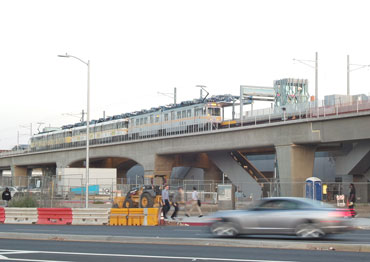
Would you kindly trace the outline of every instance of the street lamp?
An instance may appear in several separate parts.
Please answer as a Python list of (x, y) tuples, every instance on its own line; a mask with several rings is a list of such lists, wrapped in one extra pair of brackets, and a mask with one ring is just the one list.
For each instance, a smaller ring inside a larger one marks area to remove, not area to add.
[(73, 58), (78, 60), (86, 65), (87, 65), (87, 115), (86, 113), (87, 117), (86, 138), (86, 179), (85, 188), (86, 192), (85, 196), (85, 207), (88, 208), (88, 204), (89, 194), (88, 190), (89, 186), (89, 135), (90, 109), (90, 62), (89, 60), (86, 62), (79, 58), (71, 55), (66, 54), (64, 55), (58, 55), (58, 57), (69, 58)]
[[(315, 69), (315, 106), (317, 109), (318, 105), (318, 52), (316, 52), (315, 55), (315, 60), (302, 60), (296, 59), (294, 58), (293, 60), (298, 62)], [(316, 66), (312, 66), (312, 64), (309, 64), (305, 62), (314, 63), (315, 65)]]
[[(350, 64), (349, 54), (348, 56), (347, 54), (347, 95), (350, 95), (350, 72), (367, 67), (370, 67), (370, 65), (364, 65), (354, 64)], [(351, 70), (350, 67), (351, 66), (355, 66), (357, 67)]]

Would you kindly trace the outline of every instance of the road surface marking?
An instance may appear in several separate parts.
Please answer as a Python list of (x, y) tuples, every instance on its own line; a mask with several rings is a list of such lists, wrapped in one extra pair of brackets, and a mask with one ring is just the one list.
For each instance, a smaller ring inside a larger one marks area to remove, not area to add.
[[(198, 260), (202, 261), (206, 260), (217, 261), (225, 261), (246, 262), (296, 262), (294, 261), (268, 260), (241, 259), (225, 258), (221, 258), (199, 257), (188, 257), (166, 256), (140, 255), (118, 254), (114, 254), (92, 253), (68, 252), (44, 251), (37, 251), (15, 250), (4, 250), (6, 251), (25, 252), (45, 254), (73, 255), (84, 256), (95, 256), (118, 257), (123, 257), (142, 258), (165, 259), (190, 260), (194, 261)], [(66, 261), (61, 261), (39, 260), (31, 259), (9, 258), (5, 258), (13, 261), (19, 261), (42, 262), (46, 261), (50, 262), (68, 262)]]

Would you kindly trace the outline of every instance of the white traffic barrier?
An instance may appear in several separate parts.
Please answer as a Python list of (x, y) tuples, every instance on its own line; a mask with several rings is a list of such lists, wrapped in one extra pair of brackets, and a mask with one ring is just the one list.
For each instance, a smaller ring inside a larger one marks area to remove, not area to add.
[(4, 208), (5, 210), (5, 224), (36, 224), (38, 220), (38, 213), (37, 208)]
[(88, 208), (90, 209), (82, 208), (72, 208), (72, 225), (105, 225), (109, 224), (110, 207), (109, 209), (105, 208)]
[(340, 207), (345, 207), (345, 195), (336, 195), (337, 202), (337, 206)]

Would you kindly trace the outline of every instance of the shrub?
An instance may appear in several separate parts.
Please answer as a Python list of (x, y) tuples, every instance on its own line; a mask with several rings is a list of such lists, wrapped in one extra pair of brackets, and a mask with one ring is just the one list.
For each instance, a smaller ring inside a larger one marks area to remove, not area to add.
[(9, 207), (38, 207), (38, 203), (36, 199), (32, 196), (27, 194), (28, 195), (19, 195), (14, 197), (9, 203)]

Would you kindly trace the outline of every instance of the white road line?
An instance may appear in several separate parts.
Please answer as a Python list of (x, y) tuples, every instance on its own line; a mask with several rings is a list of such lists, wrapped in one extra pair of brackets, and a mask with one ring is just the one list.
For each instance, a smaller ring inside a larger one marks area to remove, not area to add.
[[(120, 254), (116, 254), (91, 253), (67, 252), (45, 251), (36, 251), (16, 250), (4, 250), (7, 251), (11, 251), (34, 252), (38, 253), (47, 254), (71, 255), (86, 256), (95, 256), (118, 257), (123, 257), (142, 258), (165, 259), (190, 260), (194, 261), (198, 260), (202, 261), (206, 260), (217, 261), (224, 261), (247, 262), (296, 262), (294, 261), (269, 260), (240, 259), (226, 258), (197, 257), (185, 257), (167, 256), (163, 256), (141, 255)], [(66, 261), (60, 261), (40, 260), (26, 259), (10, 258), (12, 259), (7, 258), (8, 260), (17, 261), (22, 261), (41, 262), (45, 261), (52, 262), (68, 262)]]
[(35, 253), (40, 253), (37, 251), (14, 251), (2, 252), (1, 250), (0, 255), (18, 254), (22, 254)]
[[(4, 257), (5, 260), (12, 261), (20, 261), (37, 262), (72, 262), (74, 261), (70, 261), (54, 260), (44, 260), (30, 259), (14, 258), (8, 258)], [(4, 259), (0, 257), (0, 260)]]

